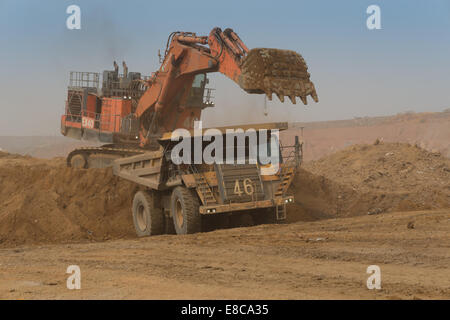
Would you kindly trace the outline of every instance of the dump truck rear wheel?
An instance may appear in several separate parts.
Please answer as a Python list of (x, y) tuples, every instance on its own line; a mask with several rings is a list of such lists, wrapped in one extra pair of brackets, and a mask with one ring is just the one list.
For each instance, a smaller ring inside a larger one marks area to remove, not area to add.
[(156, 207), (154, 203), (154, 197), (155, 196), (143, 191), (138, 191), (135, 195), (133, 202), (132, 210), (133, 216), (133, 220), (136, 232), (139, 237), (158, 235), (163, 233), (164, 229), (164, 217), (161, 209)]
[(185, 187), (177, 187), (172, 191), (171, 202), (171, 213), (174, 224), (175, 230), (177, 234), (189, 234), (196, 233), (201, 231), (201, 216), (199, 210), (199, 201), (197, 195), (191, 190)]
[(87, 162), (86, 157), (82, 154), (75, 154), (70, 160), (70, 164), (72, 168), (83, 169), (87, 168)]

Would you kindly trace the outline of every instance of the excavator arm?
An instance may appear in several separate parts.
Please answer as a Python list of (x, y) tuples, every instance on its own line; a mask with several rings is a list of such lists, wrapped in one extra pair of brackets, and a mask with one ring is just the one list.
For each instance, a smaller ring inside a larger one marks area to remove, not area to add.
[(294, 51), (262, 48), (249, 50), (233, 30), (227, 29), (223, 31), (219, 28), (214, 28), (208, 36), (198, 36), (194, 33), (182, 32), (174, 32), (169, 37), (161, 66), (145, 83), (147, 89), (140, 99), (136, 111), (136, 115), (140, 120), (140, 136), (141, 146), (148, 145), (151, 139), (165, 131), (170, 131), (180, 127), (189, 128), (195, 119), (199, 119), (201, 114), (201, 108), (188, 105), (190, 91), (197, 75), (213, 72), (220, 72), (235, 82), (244, 90), (249, 93), (266, 94), (270, 101), (275, 93), (282, 103), (285, 96), (289, 97), (292, 103), (296, 103), (296, 97), (300, 97), (303, 103), (307, 105), (307, 95), (311, 96), (316, 103), (318, 99), (314, 86), (310, 79), (306, 64), (302, 57)]

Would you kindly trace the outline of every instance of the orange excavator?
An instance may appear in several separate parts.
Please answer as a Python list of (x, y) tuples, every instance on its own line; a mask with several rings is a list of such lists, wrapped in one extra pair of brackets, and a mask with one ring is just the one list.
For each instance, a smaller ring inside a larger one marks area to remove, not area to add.
[(128, 68), (123, 61), (123, 74), (119, 74), (119, 67), (114, 61), (114, 71), (104, 71), (100, 87), (100, 74), (91, 72), (71, 72), (65, 111), (61, 121), (61, 131), (63, 135), (75, 138), (106, 143), (100, 147), (89, 147), (73, 150), (67, 157), (68, 166), (81, 168), (110, 166), (115, 159), (139, 154), (147, 150), (156, 150), (159, 146), (156, 140), (165, 133), (180, 128), (192, 129), (195, 120), (200, 120), (202, 109), (215, 106), (212, 100), (212, 89), (206, 88), (208, 72), (220, 72), (232, 80), (248, 93), (259, 94), (266, 94), (270, 101), (274, 93), (282, 103), (287, 96), (294, 105), (298, 96), (305, 105), (309, 96), (318, 103), (317, 94), (303, 57), (295, 51), (263, 48), (249, 49), (232, 29), (214, 28), (208, 36), (199, 36), (190, 32), (174, 32), (169, 35), (164, 54), (160, 56), (161, 67), (148, 78), (137, 72), (128, 72)]

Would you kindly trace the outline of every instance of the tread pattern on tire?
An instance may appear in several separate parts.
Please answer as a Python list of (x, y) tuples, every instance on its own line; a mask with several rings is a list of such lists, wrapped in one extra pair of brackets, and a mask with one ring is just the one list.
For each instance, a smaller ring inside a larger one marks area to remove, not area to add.
[[(187, 234), (196, 233), (201, 231), (201, 216), (199, 210), (199, 201), (197, 196), (192, 190), (185, 187), (178, 186), (174, 190), (172, 194), (171, 205), (172, 216), (177, 234)], [(182, 200), (183, 213), (184, 217), (184, 228), (180, 230), (176, 222), (174, 204), (176, 200), (174, 197), (178, 197), (181, 196)]]
[[(164, 233), (164, 217), (161, 209), (155, 207), (154, 202), (154, 195), (151, 195), (147, 192), (142, 191), (138, 191), (135, 196), (133, 202), (133, 221), (135, 226), (136, 232), (139, 237), (146, 236), (160, 235)], [(146, 218), (149, 222), (145, 231), (140, 230), (137, 225), (136, 220), (136, 215), (137, 203), (135, 202), (142, 202), (147, 211), (150, 215)]]

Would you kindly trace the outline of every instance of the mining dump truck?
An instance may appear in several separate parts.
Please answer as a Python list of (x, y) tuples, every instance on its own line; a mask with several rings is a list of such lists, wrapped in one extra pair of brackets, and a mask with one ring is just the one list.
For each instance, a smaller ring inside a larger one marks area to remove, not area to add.
[[(258, 138), (252, 143), (245, 133), (236, 133), (237, 140), (241, 134), (243, 145), (224, 145), (222, 154), (228, 161), (218, 161), (208, 164), (204, 162), (197, 163), (192, 159), (187, 164), (174, 161), (174, 148), (180, 142), (172, 140), (171, 133), (166, 133), (159, 139), (160, 149), (156, 151), (149, 151), (135, 156), (114, 160), (113, 171), (115, 175), (139, 185), (140, 189), (134, 196), (132, 204), (133, 222), (138, 236), (149, 236), (167, 233), (174, 229), (177, 234), (188, 234), (202, 231), (202, 217), (214, 215), (224, 217), (234, 214), (250, 214), (255, 223), (275, 223), (286, 219), (286, 205), (293, 203), (294, 197), (287, 192), (295, 173), (302, 160), (302, 145), (296, 137), (294, 146), (282, 146), (272, 132), (287, 129), (287, 122), (251, 126)], [(264, 145), (268, 153), (272, 153), (270, 163), (261, 163), (260, 150)], [(224, 142), (228, 131), (232, 127), (216, 128), (216, 138), (220, 131)], [(187, 137), (188, 144), (195, 144), (196, 136)], [(201, 147), (202, 153), (209, 147), (203, 141)], [(263, 130), (266, 135), (259, 135)]]

